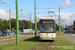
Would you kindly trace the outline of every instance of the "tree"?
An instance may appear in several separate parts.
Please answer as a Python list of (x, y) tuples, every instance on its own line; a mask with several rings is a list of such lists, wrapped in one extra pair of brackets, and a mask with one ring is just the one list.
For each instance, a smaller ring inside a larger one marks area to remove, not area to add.
[(1, 30), (4, 30), (2, 31), (7, 30), (8, 30), (9, 24), (7, 20), (3, 20), (1, 24), (2, 26)]
[(11, 21), (11, 29), (14, 28), (12, 29), (16, 30), (16, 19), (12, 18)]

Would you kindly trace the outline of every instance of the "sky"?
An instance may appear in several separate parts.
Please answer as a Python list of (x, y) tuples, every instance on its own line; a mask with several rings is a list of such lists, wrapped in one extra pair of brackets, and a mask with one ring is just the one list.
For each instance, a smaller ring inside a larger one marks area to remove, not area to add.
[[(58, 25), (59, 19), (58, 21), (59, 13), (59, 8), (60, 6), (60, 11), (61, 25), (63, 25), (65, 28), (65, 25), (73, 25), (73, 23), (75, 19), (75, 0), (36, 0), (36, 8), (56, 8), (54, 9), (36, 9), (37, 20), (38, 22), (38, 15), (40, 20), (40, 18), (49, 18), (49, 13), (47, 12), (51, 11), (55, 11), (54, 12), (53, 14), (56, 22)], [(34, 24), (34, 0), (18, 0), (18, 5), (19, 15), (19, 19), (21, 20), (25, 19), (23, 20), (30, 20), (30, 12), (32, 15), (32, 21)], [(16, 18), (16, 0), (0, 0), (0, 19), (4, 19), (9, 20), (9, 9), (11, 9), (11, 18)], [(38, 13), (39, 11), (39, 15)]]

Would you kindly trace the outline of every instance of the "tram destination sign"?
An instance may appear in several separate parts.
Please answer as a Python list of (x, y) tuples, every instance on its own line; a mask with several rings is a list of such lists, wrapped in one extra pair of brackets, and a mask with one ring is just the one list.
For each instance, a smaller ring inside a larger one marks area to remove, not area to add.
[(53, 22), (43, 21), (41, 22), (44, 23), (51, 23)]

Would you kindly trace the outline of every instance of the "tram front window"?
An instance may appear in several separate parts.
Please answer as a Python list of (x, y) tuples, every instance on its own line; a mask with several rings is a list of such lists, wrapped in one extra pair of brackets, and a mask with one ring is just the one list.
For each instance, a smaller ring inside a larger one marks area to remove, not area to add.
[(44, 33), (47, 32), (53, 32), (54, 30), (54, 26), (53, 21), (42, 21), (41, 24), (41, 28), (40, 32)]

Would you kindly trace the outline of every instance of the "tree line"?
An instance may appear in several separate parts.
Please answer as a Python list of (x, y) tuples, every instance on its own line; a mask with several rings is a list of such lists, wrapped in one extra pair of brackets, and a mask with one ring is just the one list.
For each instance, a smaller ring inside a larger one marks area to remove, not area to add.
[[(28, 29), (30, 29), (30, 21), (23, 20), (19, 20), (19, 30)], [(0, 30), (3, 31), (9, 30), (9, 20), (6, 20), (0, 19)], [(16, 19), (12, 18), (11, 21), (11, 29), (12, 31), (16, 30)], [(37, 23), (37, 30), (41, 29), (40, 28), (40, 25), (38, 21)], [(31, 22), (32, 28), (33, 29), (35, 29), (35, 24)], [(59, 25), (56, 24), (56, 29), (59, 30)]]
[[(30, 29), (30, 21), (23, 20), (19, 20), (19, 30), (28, 29)], [(0, 19), (0, 30), (3, 31), (9, 30), (9, 20), (6, 20)], [(12, 18), (11, 21), (11, 29), (12, 31), (16, 30), (16, 19)], [(34, 29), (34, 23), (31, 22), (32, 26), (32, 29)]]

